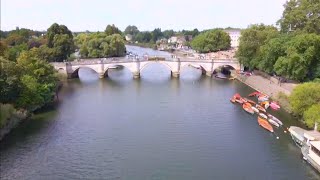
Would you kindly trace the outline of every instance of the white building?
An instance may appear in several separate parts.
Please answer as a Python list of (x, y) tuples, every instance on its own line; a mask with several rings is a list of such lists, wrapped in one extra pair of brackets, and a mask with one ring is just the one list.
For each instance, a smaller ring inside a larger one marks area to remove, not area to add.
[(239, 46), (239, 40), (241, 39), (239, 39), (241, 35), (240, 30), (223, 30), (229, 34), (231, 41), (231, 47), (235, 47), (234, 48)]
[(133, 39), (132, 35), (128, 34), (125, 36), (126, 41), (132, 41), (132, 37)]

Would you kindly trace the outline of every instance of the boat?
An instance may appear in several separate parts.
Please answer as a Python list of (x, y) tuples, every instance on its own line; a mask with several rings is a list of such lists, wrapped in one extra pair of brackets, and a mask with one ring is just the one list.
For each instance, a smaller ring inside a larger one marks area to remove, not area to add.
[(304, 143), (301, 149), (301, 152), (303, 156), (304, 161), (305, 160), (319, 172), (320, 172), (320, 132), (314, 130), (312, 131), (305, 131), (303, 135), (304, 137)]
[(270, 107), (274, 110), (279, 110), (280, 109), (280, 105), (277, 103), (273, 101), (270, 103)]
[(224, 76), (216, 75), (213, 77), (220, 79), (228, 79), (228, 77)]
[(260, 95), (261, 93), (257, 91), (252, 93), (251, 93), (248, 95), (249, 97), (256, 96)]
[(259, 113), (258, 115), (263, 118), (266, 119), (268, 118), (267, 115), (266, 115), (263, 113)]
[(234, 102), (235, 104), (236, 100), (235, 98), (231, 98), (230, 100), (233, 104)]
[(230, 77), (229, 80), (234, 80), (236, 78), (234, 77)]
[(259, 96), (258, 99), (259, 103), (260, 102), (268, 101), (270, 99), (268, 97), (264, 96)]
[(244, 102), (248, 102), (252, 104), (252, 105), (257, 104), (255, 102), (249, 99), (245, 98), (243, 98)]
[(266, 112), (266, 111), (263, 107), (258, 104), (256, 104), (256, 107), (259, 111)]
[(258, 124), (267, 130), (271, 132), (275, 132), (273, 130), (273, 128), (267, 120), (262, 118), (258, 116)]
[(265, 108), (263, 109), (268, 109), (269, 105), (269, 101), (264, 101), (259, 104), (263, 107)]
[(277, 118), (274, 116), (270, 114), (268, 114), (268, 118), (269, 118), (275, 121), (280, 125), (282, 126), (283, 125), (282, 121), (281, 121)]
[(301, 148), (305, 143), (304, 140), (304, 134), (307, 130), (304, 129), (296, 126), (290, 126), (288, 130), (291, 136), (293, 141), (294, 141), (297, 146)]
[(251, 108), (252, 108), (254, 112), (259, 113), (259, 111), (256, 107), (252, 106)]
[(254, 114), (254, 111), (251, 107), (253, 106), (249, 103), (247, 102), (242, 104), (244, 105), (242, 106), (245, 111), (251, 114)]
[(269, 118), (268, 120), (270, 124), (271, 124), (277, 127), (281, 127), (280, 126), (277, 122), (272, 119)]
[(240, 104), (243, 104), (244, 103), (242, 99), (236, 99), (235, 101)]

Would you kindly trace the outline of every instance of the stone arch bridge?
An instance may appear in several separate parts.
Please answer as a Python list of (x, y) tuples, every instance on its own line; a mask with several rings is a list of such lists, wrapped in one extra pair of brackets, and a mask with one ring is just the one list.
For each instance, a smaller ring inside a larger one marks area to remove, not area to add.
[(97, 72), (100, 78), (108, 77), (108, 69), (116, 68), (121, 67), (125, 67), (131, 71), (134, 78), (139, 78), (142, 70), (149, 65), (155, 63), (159, 63), (164, 65), (170, 70), (173, 77), (179, 77), (181, 71), (184, 67), (189, 66), (202, 70), (202, 74), (207, 74), (205, 75), (211, 76), (214, 70), (220, 67), (227, 66), (237, 70), (241, 69), (240, 63), (235, 59), (210, 59), (212, 60), (204, 59), (176, 58), (168, 59), (159, 57), (153, 58), (147, 58), (145, 57), (141, 59), (138, 58), (130, 59), (123, 57), (118, 58), (106, 58), (84, 59), (80, 59), (76, 61), (68, 62), (57, 62), (51, 63), (58, 72), (66, 74), (68, 78), (79, 78), (78, 73), (79, 69), (84, 67), (89, 68)]

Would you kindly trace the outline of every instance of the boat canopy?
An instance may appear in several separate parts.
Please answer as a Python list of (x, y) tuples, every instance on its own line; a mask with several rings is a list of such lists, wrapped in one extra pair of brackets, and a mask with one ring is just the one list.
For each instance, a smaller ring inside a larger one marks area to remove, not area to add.
[(314, 147), (320, 151), (320, 141), (311, 141), (310, 144)]
[(306, 139), (311, 141), (320, 140), (320, 132), (316, 131), (312, 130), (314, 131), (308, 131), (304, 133), (304, 136)]

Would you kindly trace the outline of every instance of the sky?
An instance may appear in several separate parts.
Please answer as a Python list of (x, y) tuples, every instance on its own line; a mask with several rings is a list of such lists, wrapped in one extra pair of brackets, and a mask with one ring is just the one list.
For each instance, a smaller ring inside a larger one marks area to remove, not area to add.
[(287, 0), (1, 0), (1, 30), (11, 30), (17, 27), (38, 30), (46, 30), (52, 23), (64, 24), (72, 31), (103, 31), (108, 24), (114, 24), (123, 31), (128, 25), (136, 25), (140, 31), (148, 30), (152, 30), (159, 27), (163, 30), (170, 29), (178, 30), (198, 28), (200, 30), (215, 28), (219, 27), (223, 28), (228, 27), (246, 28), (251, 24), (263, 23), (268, 25), (275, 24), (277, 20), (281, 18), (284, 4)]

